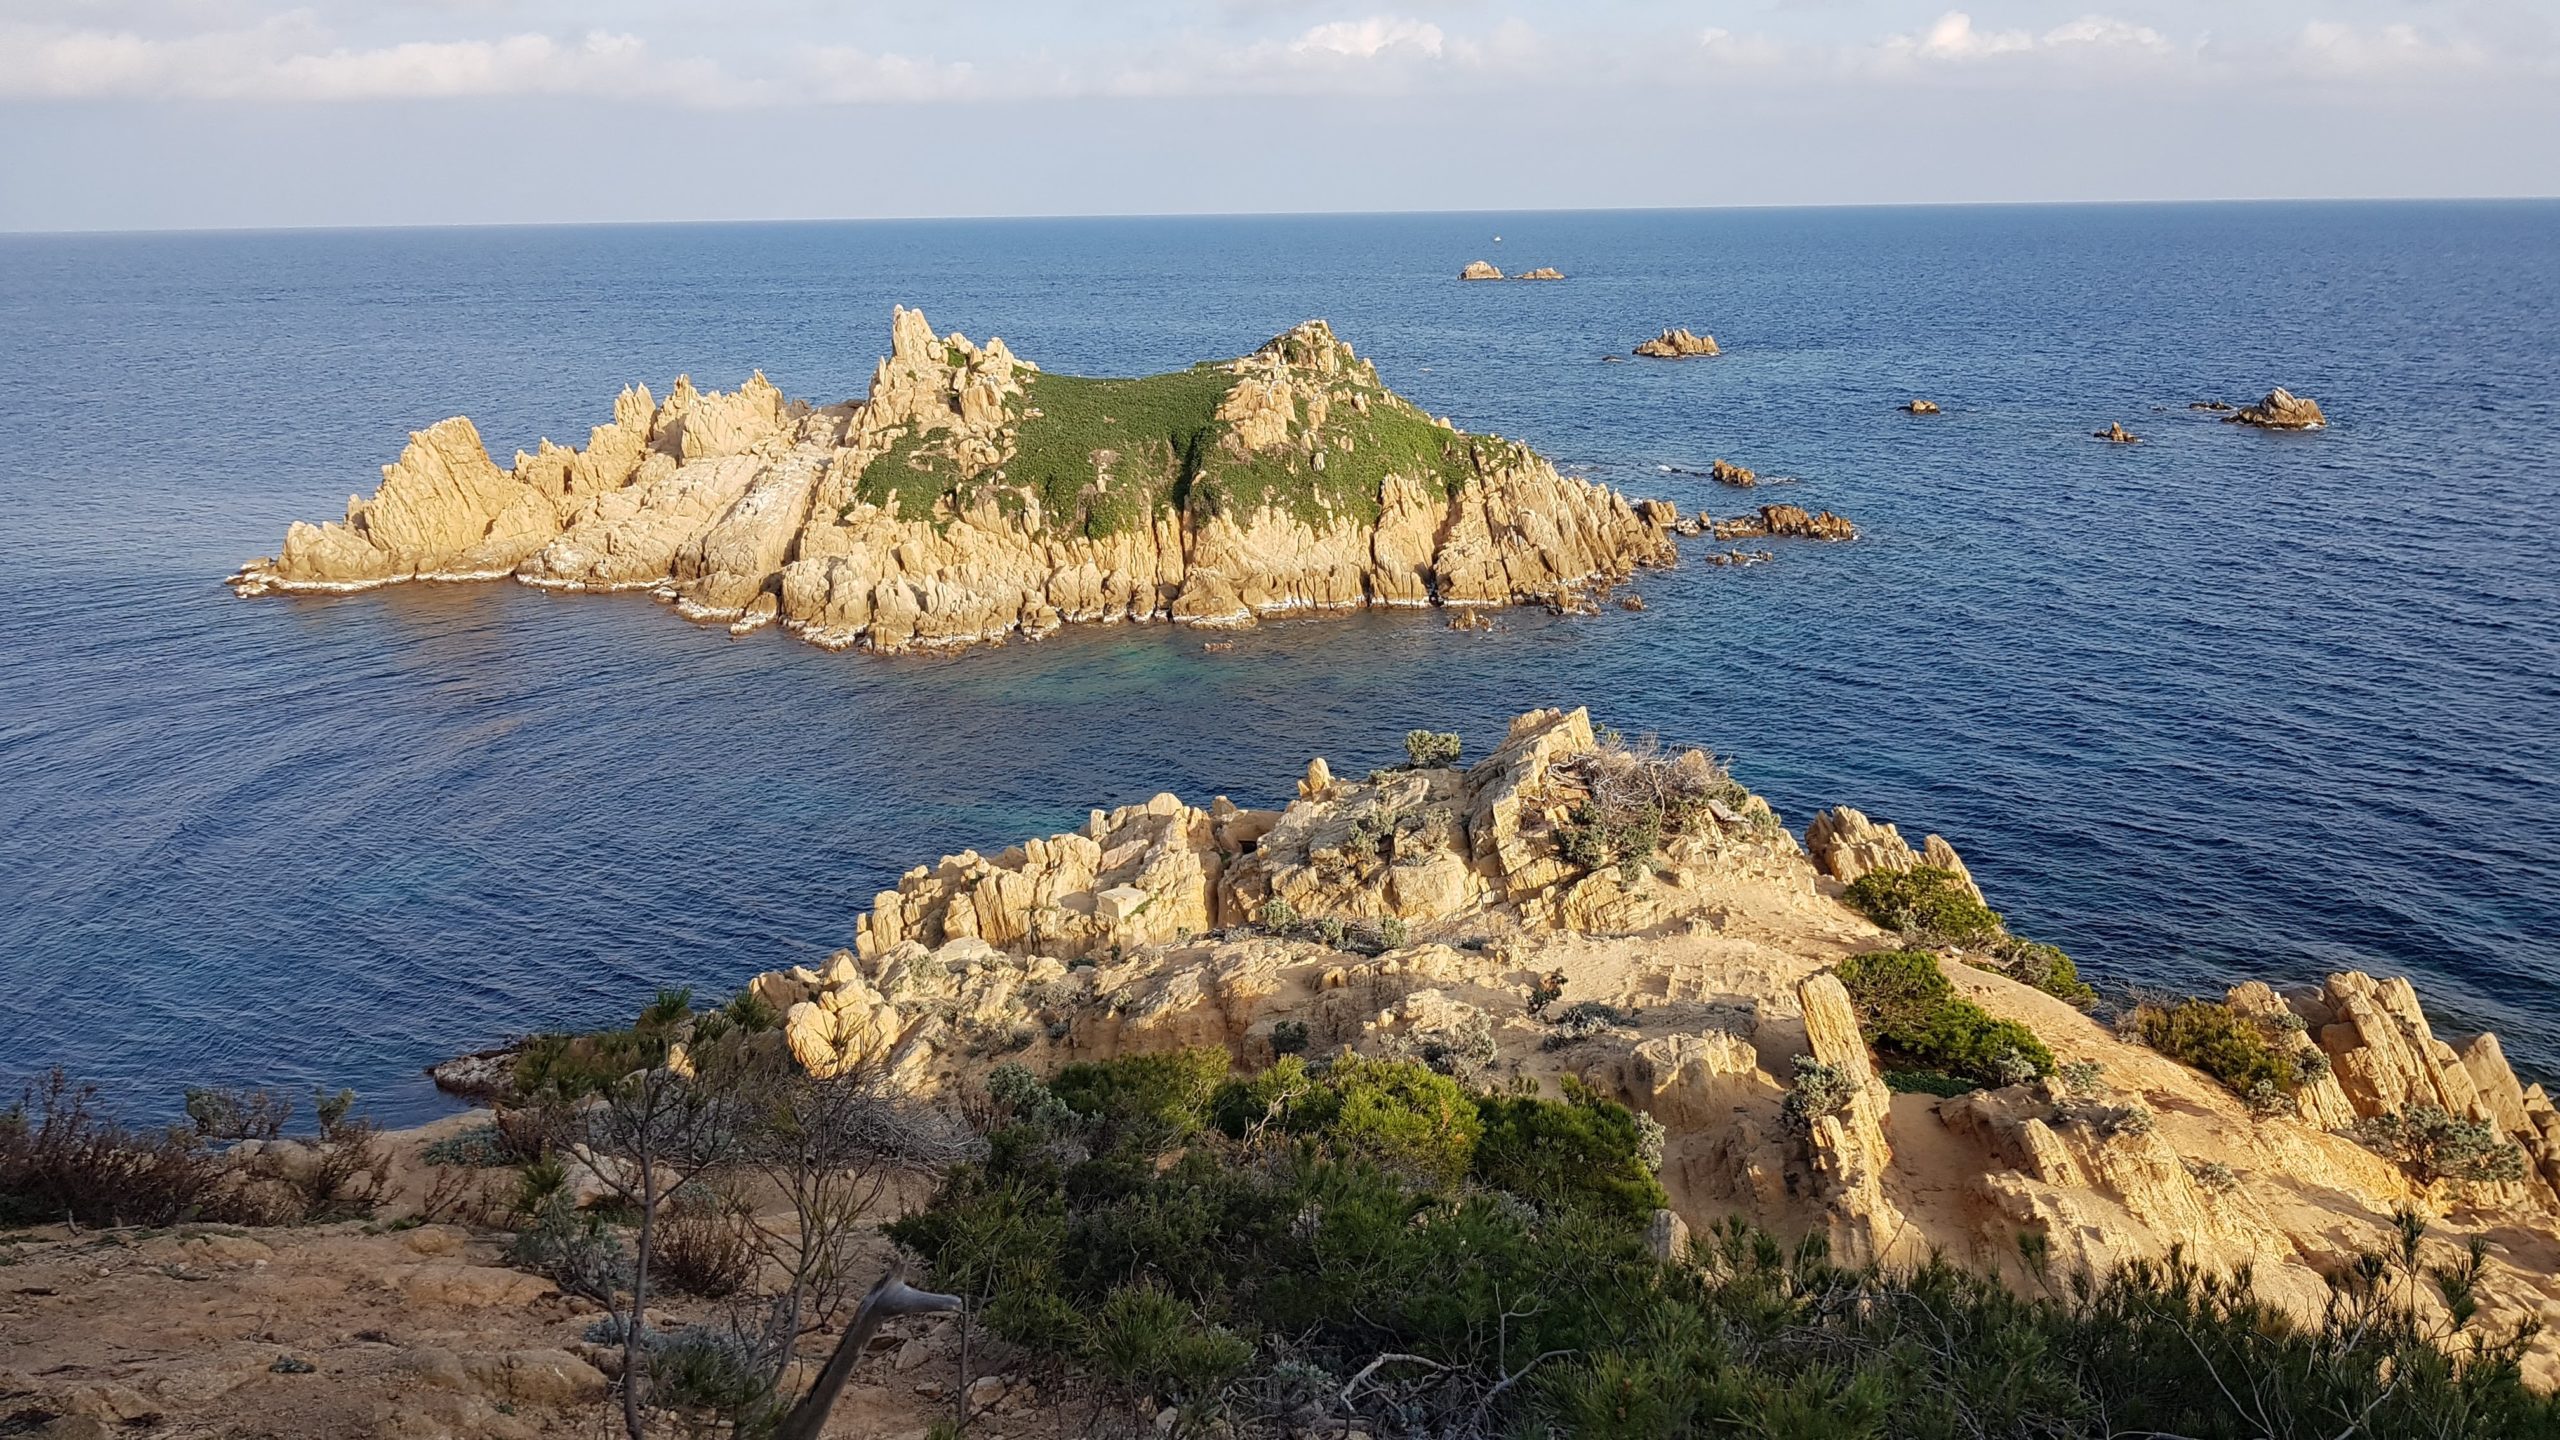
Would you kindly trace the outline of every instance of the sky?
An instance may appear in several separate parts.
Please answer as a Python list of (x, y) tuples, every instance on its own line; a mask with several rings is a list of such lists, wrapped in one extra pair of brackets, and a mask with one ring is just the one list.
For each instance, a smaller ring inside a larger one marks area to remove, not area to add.
[(0, 0), (0, 231), (608, 221), (2560, 194), (2560, 0), (1287, 0), (653, 0), (609, 5), (560, 0)]

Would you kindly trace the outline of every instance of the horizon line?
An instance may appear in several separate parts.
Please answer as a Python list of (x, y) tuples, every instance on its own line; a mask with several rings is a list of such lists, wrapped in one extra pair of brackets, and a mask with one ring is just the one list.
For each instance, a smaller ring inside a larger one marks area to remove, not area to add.
[(0, 239), (334, 234), (434, 230), (624, 229), (677, 227), (1186, 220), (1293, 220), (1488, 216), (1504, 217), (1637, 214), (1696, 214), (1750, 211), (2120, 208), (2198, 206), (2431, 205), (2528, 205), (2560, 202), (2560, 194), (2489, 195), (2127, 197), (2099, 199), (1736, 202), (1708, 205), (1550, 206), (1390, 210), (1241, 210), (997, 213), (861, 216), (443, 221), (291, 225), (144, 226), (101, 228), (0, 228)]

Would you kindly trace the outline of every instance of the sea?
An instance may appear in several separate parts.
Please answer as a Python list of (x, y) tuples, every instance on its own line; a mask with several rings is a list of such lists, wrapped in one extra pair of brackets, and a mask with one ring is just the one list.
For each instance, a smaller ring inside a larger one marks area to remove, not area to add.
[[(1408, 728), (1455, 729), (1482, 755), (1522, 709), (1580, 705), (1626, 734), (1712, 748), (1797, 827), (1834, 804), (1953, 841), (2016, 930), (2065, 946), (2101, 988), (2212, 992), (2245, 977), (2300, 984), (2342, 967), (2413, 977), (2445, 1037), (2493, 1027), (2529, 1075), (2560, 1076), (2560, 202), (2126, 205), (493, 228), (0, 236), (0, 1085), (63, 1066), (137, 1121), (172, 1114), (186, 1085), (350, 1086), (387, 1122), (442, 1113), (423, 1066), (528, 1032), (622, 1021), (663, 985), (707, 996), (850, 942), (873, 895), (915, 864), (1081, 825), (1089, 809), (1176, 795), (1282, 804), (1311, 755), (1354, 773), (1397, 759)], [(1638, 582), (1642, 613), (1506, 612), (1490, 634), (1410, 611), (1267, 624), (1215, 652), (1181, 628), (1120, 624), (959, 654), (885, 658), (689, 625), (646, 596), (559, 597), (500, 582), (239, 601), (220, 582), (298, 518), (333, 519), (418, 427), (468, 413), (498, 454), (584, 438), (624, 384), (732, 386), (759, 368), (792, 395), (830, 403), (864, 391), (896, 304), (1069, 373), (1133, 375), (1241, 353), (1319, 316), (1427, 410), (1537, 445), (1569, 471), (1694, 510), (1783, 500), (1854, 517), (1854, 544), (1774, 543), (1771, 563), (1717, 568), (1706, 540)], [(2280, 384), (2320, 400), (2331, 426), (2300, 435), (2226, 425), (2191, 401), (2248, 402)], [(1668, 324), (1714, 334), (1719, 359), (1611, 362)], [(1475, 259), (1565, 270), (1563, 284), (1459, 284)], [(1789, 481), (1743, 497), (1697, 475), (1719, 457)]]

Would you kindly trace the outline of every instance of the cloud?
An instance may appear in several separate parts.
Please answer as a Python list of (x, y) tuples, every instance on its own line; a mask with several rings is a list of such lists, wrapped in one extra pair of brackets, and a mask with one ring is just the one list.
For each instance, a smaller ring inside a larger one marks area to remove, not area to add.
[(1364, 20), (1331, 22), (1311, 27), (1288, 45), (1292, 54), (1337, 56), (1367, 61), (1395, 52), (1437, 59), (1443, 54), (1444, 35), (1438, 26), (1406, 18), (1372, 17)]
[(2465, 40), (2443, 41), (2428, 38), (2412, 25), (2397, 22), (2369, 30), (2338, 23), (2316, 21), (2306, 24), (2297, 39), (2293, 54), (2300, 67), (2319, 76), (2360, 79), (2393, 79), (2488, 68), (2490, 56), (2481, 46)]
[(468, 98), (532, 93), (581, 95), (650, 94), (694, 104), (738, 104), (750, 94), (705, 61), (659, 62), (637, 35), (598, 31), (567, 41), (534, 32), (489, 40), (415, 41), (366, 48), (330, 46), (297, 14), (247, 29), (161, 39), (126, 32), (0, 24), (0, 99), (116, 98), (330, 102)]
[(1922, 33), (1890, 35), (1872, 54), (1887, 69), (1927, 66), (1956, 67), (1997, 63), (2005, 68), (2040, 60), (2064, 62), (2087, 58), (2119, 59), (2170, 56), (2177, 49), (2158, 29), (2095, 13), (2040, 32), (2023, 29), (1981, 30), (1967, 11), (1948, 11)]

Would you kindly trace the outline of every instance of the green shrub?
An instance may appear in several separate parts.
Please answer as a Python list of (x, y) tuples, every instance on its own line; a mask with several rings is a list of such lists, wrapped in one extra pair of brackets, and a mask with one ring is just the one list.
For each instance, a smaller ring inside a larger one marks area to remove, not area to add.
[(1417, 729), (1407, 733), (1404, 741), (1411, 767), (1419, 769), (1454, 767), (1462, 755), (1462, 740), (1458, 734)]
[(1310, 1042), (1308, 1025), (1302, 1020), (1288, 1019), (1275, 1022), (1270, 1035), (1270, 1042), (1275, 1056), (1286, 1056), (1298, 1054), (1306, 1050)]
[(2421, 1183), (2449, 1180), (2482, 1183), (2522, 1181), (2527, 1168), (2523, 1151), (2491, 1121), (2456, 1118), (2438, 1107), (2417, 1106), (2404, 1113), (2392, 1113), (2361, 1119), (2350, 1128), (2351, 1137), (2404, 1166)]
[[(1334, 1135), (1343, 1116), (1401, 1100), (1433, 1129), (1447, 1082), (1409, 1065), (1393, 1086), (1296, 1065), (1221, 1086), (1221, 1104), (1260, 1082), (1291, 1133), (1207, 1131), (1141, 1166), (1006, 1152), (951, 1169), (932, 1200), (888, 1229), (930, 1265), (935, 1287), (972, 1296), (987, 1332), (1026, 1348), (1033, 1373), (1077, 1372), (1240, 1433), (1260, 1433), (1244, 1406), (1258, 1400), (1282, 1426), (1308, 1425), (1302, 1407), (1380, 1435), (1864, 1437), (1868, 1440), (2169, 1435), (2204, 1440), (2303, 1440), (2411, 1435), (2493, 1437), (2553, 1434), (2560, 1408), (2522, 1382), (2523, 1337), (2466, 1328), (2479, 1257), (2434, 1265), (2414, 1224), (2398, 1251), (2349, 1268), (2321, 1322), (2310, 1325), (2178, 1256), (2030, 1295), (1934, 1258), (1908, 1271), (1836, 1267), (1816, 1239), (1793, 1249), (1735, 1222), (1702, 1233), (1691, 1264), (1664, 1265), (1645, 1251), (1642, 1221), (1626, 1193), (1576, 1194), (1576, 1162), (1625, 1181), (1625, 1131), (1588, 1099), (1469, 1101), (1486, 1119), (1469, 1189), (1375, 1162)], [(2453, 1318), (2419, 1318), (2406, 1298), (2442, 1281)]]
[(2297, 1031), (2270, 1017), (2261, 1017), (2223, 1002), (2192, 998), (2169, 1003), (2150, 1002), (2137, 1006), (2126, 1021), (2133, 1034), (2157, 1052), (2214, 1076), (2260, 1112), (2280, 1111), (2308, 1079), (2325, 1072), (2325, 1056), (2316, 1067)]
[(1993, 1085), (2017, 1084), (2051, 1072), (2056, 1061), (2050, 1051), (2024, 1024), (1994, 1018), (1972, 1001), (1957, 996), (1935, 957), (1922, 950), (1868, 952), (1842, 961), (1837, 972), (1858, 1010), (1872, 1045), (1915, 1063), (1905, 1068), (1943, 1071)]
[(1211, 1100), (1233, 1063), (1223, 1048), (1203, 1047), (1176, 1052), (1123, 1057), (1105, 1062), (1081, 1062), (1063, 1067), (1047, 1085), (1051, 1093), (1070, 1110), (1099, 1126), (1104, 1150), (1163, 1150), (1181, 1143), (1207, 1124)]
[(1540, 1203), (1584, 1206), (1638, 1224), (1669, 1202), (1644, 1157), (1647, 1145), (1641, 1117), (1599, 1094), (1577, 1078), (1567, 1076), (1564, 1104), (1517, 1096), (1485, 1097), (1476, 1102), (1482, 1130), (1475, 1142), (1470, 1174), (1478, 1182)]
[(2097, 992), (2079, 978), (2074, 961), (2058, 947), (2013, 936), (2003, 936), (1995, 945), (1990, 960), (1968, 958), (1969, 962), (2005, 975), (2084, 1010), (2096, 1005)]
[(1284, 899), (1275, 896), (1263, 904), (1258, 914), (1258, 922), (1264, 929), (1276, 932), (1285, 932), (1295, 927), (1299, 918), (1293, 906)]
[(1931, 1070), (1882, 1070), (1880, 1077), (1892, 1091), (1899, 1093), (1921, 1093), (1950, 1098), (1982, 1089), (1981, 1081)]
[(1909, 869), (1870, 871), (1847, 886), (1842, 899), (1882, 928), (1928, 943), (1959, 946), (1991, 944), (2002, 935), (2002, 918), (1973, 896), (1953, 871), (1933, 866), (1916, 866)]
[(1421, 1064), (1346, 1056), (1329, 1066), (1323, 1083), (1340, 1097), (1339, 1108), (1323, 1131), (1328, 1150), (1339, 1158), (1362, 1160), (1439, 1185), (1453, 1184), (1467, 1172), (1481, 1124), (1475, 1103), (1460, 1083)]
[(1224, 1329), (1200, 1324), (1191, 1307), (1150, 1284), (1116, 1288), (1104, 1301), (1091, 1326), (1086, 1355), (1096, 1373), (1138, 1397), (1195, 1404), (1215, 1398), (1230, 1379), (1243, 1370), (1253, 1357), (1252, 1345)]

